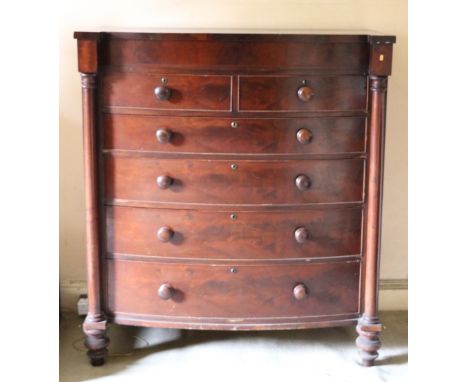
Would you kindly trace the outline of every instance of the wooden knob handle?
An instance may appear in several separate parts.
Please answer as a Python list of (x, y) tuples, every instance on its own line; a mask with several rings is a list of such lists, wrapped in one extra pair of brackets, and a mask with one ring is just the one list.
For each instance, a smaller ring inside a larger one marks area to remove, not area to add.
[(293, 289), (293, 293), (294, 297), (298, 300), (301, 300), (305, 298), (307, 294), (307, 290), (304, 284), (300, 283), (301, 284), (297, 284)]
[(162, 242), (169, 242), (174, 235), (174, 232), (170, 227), (164, 226), (160, 228), (157, 233), (157, 238)]
[(159, 297), (164, 300), (167, 300), (171, 298), (173, 294), (174, 290), (174, 288), (168, 283), (163, 283), (159, 288), (158, 293)]
[(156, 130), (156, 137), (159, 142), (164, 144), (170, 142), (170, 141), (172, 137), (172, 133), (170, 130), (163, 128)]
[(156, 182), (159, 188), (162, 189), (167, 189), (172, 185), (173, 181), (173, 180), (170, 176), (164, 175), (160, 175), (159, 177), (158, 175)]
[(157, 99), (163, 101), (168, 100), (171, 96), (172, 92), (171, 89), (165, 86), (159, 86), (154, 89), (154, 93)]
[(308, 144), (311, 142), (312, 138), (312, 134), (309, 129), (303, 128), (299, 130), (298, 130), (296, 134), (297, 141), (302, 144)]
[(311, 182), (309, 177), (305, 175), (300, 175), (296, 177), (295, 182), (297, 188), (301, 191), (303, 191), (309, 189), (311, 186)]
[(300, 100), (304, 102), (310, 101), (312, 98), (314, 94), (313, 89), (308, 86), (301, 86), (297, 91), (297, 95)]
[(294, 233), (295, 238), (298, 243), (304, 243), (308, 240), (309, 236), (309, 234), (306, 228), (304, 227), (300, 227), (296, 229)]

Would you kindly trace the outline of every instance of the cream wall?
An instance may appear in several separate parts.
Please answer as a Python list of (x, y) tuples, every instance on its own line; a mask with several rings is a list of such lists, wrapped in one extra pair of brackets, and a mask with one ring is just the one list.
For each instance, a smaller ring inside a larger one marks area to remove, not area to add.
[[(71, 0), (62, 2), (60, 26), (60, 272), (62, 305), (71, 308), (76, 301), (76, 294), (85, 291), (84, 203), (83, 182), (81, 116), (81, 92), (76, 60), (76, 42), (72, 38), (74, 30), (101, 30), (125, 28), (139, 29), (172, 28), (200, 28), (233, 29), (243, 28), (263, 30), (306, 29), (359, 29), (374, 30), (398, 36), (394, 50), (393, 73), (389, 85), (382, 248), (381, 275), (382, 279), (407, 279), (407, 4), (406, 0), (209, 0), (134, 0), (130, 1), (108, 0)], [(406, 292), (388, 290), (381, 293), (381, 307), (386, 308), (406, 308)]]

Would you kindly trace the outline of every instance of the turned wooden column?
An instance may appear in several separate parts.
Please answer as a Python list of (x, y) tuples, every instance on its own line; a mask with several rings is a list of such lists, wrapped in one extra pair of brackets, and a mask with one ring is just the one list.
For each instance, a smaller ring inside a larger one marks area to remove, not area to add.
[(384, 150), (386, 110), (387, 78), (390, 73), (392, 56), (392, 45), (394, 41), (377, 40), (370, 40), (369, 98), (368, 139), (368, 157), (366, 193), (366, 205), (365, 212), (366, 226), (363, 265), (364, 284), (363, 289), (363, 313), (358, 322), (356, 329), (359, 335), (355, 342), (359, 348), (362, 364), (366, 366), (372, 366), (377, 358), (381, 342), (379, 337), (382, 327), (378, 317), (378, 301), (380, 253), (381, 217), (382, 206)]
[(81, 76), (83, 115), (84, 172), (86, 215), (86, 250), (88, 285), (88, 298), (89, 310), (83, 326), (83, 330), (85, 334), (85, 345), (88, 349), (88, 355), (92, 365), (97, 366), (104, 364), (109, 341), (106, 335), (107, 321), (101, 305), (102, 298), (101, 261), (101, 247), (99, 231), (100, 221), (99, 217), (98, 160), (98, 148), (96, 140), (97, 135), (96, 100), (96, 91), (98, 64), (98, 34), (90, 34), (84, 39), (78, 38), (78, 63)]

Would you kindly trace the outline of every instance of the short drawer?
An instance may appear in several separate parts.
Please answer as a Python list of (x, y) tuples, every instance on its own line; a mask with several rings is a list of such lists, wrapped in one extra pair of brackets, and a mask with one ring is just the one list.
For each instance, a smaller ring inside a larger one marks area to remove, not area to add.
[(329, 111), (362, 111), (366, 110), (367, 90), (367, 80), (365, 76), (305, 76), (301, 77), (295, 76), (239, 76), (239, 110), (244, 111), (271, 111), (286, 112)]
[(253, 119), (233, 118), (173, 117), (162, 117), (132, 115), (105, 114), (103, 118), (105, 136), (104, 143), (106, 149), (165, 152), (170, 153), (232, 153), (255, 154), (333, 154), (365, 152), (365, 118), (353, 117), (331, 118), (257, 118)]
[(103, 106), (114, 106), (159, 109), (163, 110), (220, 111), (231, 111), (231, 77), (222, 75), (186, 75), (115, 72), (103, 73), (101, 88), (101, 98)]
[(122, 313), (144, 315), (234, 318), (263, 317), (288, 317), (334, 315), (355, 313), (359, 311), (359, 289), (360, 265), (359, 261), (332, 263), (280, 265), (219, 265), (167, 264), (119, 260), (107, 260), (108, 278), (107, 284), (108, 302), (108, 311), (112, 314)]
[(134, 157), (108, 154), (105, 159), (106, 197), (109, 202), (115, 199), (154, 202), (212, 204), (291, 204), (314, 203), (358, 202), (363, 200), (364, 159), (328, 160), (286, 160), (270, 161), (240, 160), (236, 161), (218, 160), (159, 159), (147, 157)]
[(275, 259), (325, 257), (355, 255), (361, 255), (361, 236), (362, 208), (322, 209), (303, 211), (280, 211), (274, 212), (246, 211), (233, 211), (229, 212), (121, 207), (107, 207), (107, 249), (109, 253), (170, 258), (217, 259)]

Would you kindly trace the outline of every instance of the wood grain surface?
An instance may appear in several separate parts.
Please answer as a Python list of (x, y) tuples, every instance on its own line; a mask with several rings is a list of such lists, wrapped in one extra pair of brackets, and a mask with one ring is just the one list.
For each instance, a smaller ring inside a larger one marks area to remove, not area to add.
[[(222, 110), (227, 111), (231, 110), (231, 77), (223, 75), (195, 75), (189, 74), (143, 73), (110, 72), (102, 74), (101, 85), (101, 104), (105, 106), (115, 106), (149, 108), (168, 110)], [(169, 100), (159, 100), (155, 95), (155, 89), (165, 84), (172, 91)], [(166, 83), (161, 80), (165, 79)]]
[[(296, 76), (271, 75), (267, 76), (239, 76), (239, 110), (244, 111), (322, 111), (349, 110), (365, 110), (367, 98), (367, 81), (365, 76)], [(305, 83), (314, 92), (309, 101), (302, 101), (298, 96), (298, 90)]]
[(219, 35), (219, 39), (213, 39), (211, 35), (201, 36), (187, 35), (182, 39), (179, 35), (173, 37), (158, 35), (162, 38), (115, 38), (103, 39), (101, 47), (103, 66), (120, 67), (129, 66), (142, 71), (146, 71), (159, 67), (168, 67), (197, 69), (222, 68), (233, 68), (250, 70), (254, 69), (277, 68), (283, 70), (291, 68), (311, 70), (322, 72), (334, 72), (363, 74), (367, 69), (369, 57), (369, 48), (365, 37), (347, 36), (335, 37), (333, 42), (329, 36), (305, 38), (301, 36), (292, 36), (285, 38), (278, 36), (263, 37), (239, 35), (229, 37)]
[[(110, 150), (123, 150), (146, 151), (165, 153), (204, 153), (211, 154), (222, 153), (271, 155), (288, 154), (328, 154), (361, 153), (365, 152), (365, 118), (353, 117), (331, 118), (232, 118), (182, 117), (107, 114), (103, 116), (104, 148)], [(170, 130), (171, 136), (168, 142), (162, 143), (158, 141), (156, 133), (162, 129)], [(297, 134), (300, 129), (307, 129), (311, 136), (309, 143), (298, 142)]]
[[(108, 260), (109, 277), (108, 282), (108, 311), (113, 312), (130, 312), (135, 314), (192, 317), (227, 317), (232, 318), (255, 317), (279, 317), (314, 316), (353, 313), (358, 312), (360, 266), (358, 261), (320, 264), (282, 265), (212, 265), (168, 264), (149, 262), (114, 260)], [(169, 300), (162, 300), (158, 295), (158, 290), (163, 283), (169, 283), (175, 292)], [(307, 289), (307, 298), (297, 301), (293, 294), (293, 288), (301, 282)]]
[[(107, 252), (112, 253), (168, 258), (219, 259), (233, 260), (238, 259), (252, 260), (261, 259), (281, 259), (361, 255), (361, 236), (362, 208), (349, 208), (301, 211), (263, 212), (240, 212), (236, 211), (224, 212), (196, 210), (174, 210), (120, 207), (107, 207)], [(164, 226), (170, 227), (174, 232), (174, 236), (167, 242), (162, 242), (157, 239), (157, 231)], [(295, 232), (300, 226), (308, 231), (308, 238), (301, 244), (295, 238)]]
[[(156, 201), (170, 203), (237, 204), (288, 204), (354, 202), (363, 200), (363, 182), (364, 160), (359, 159), (347, 160), (314, 160), (264, 161), (242, 160), (231, 161), (223, 160), (203, 160), (159, 159), (144, 157), (118, 156), (107, 155), (105, 159), (106, 189), (106, 197), (110, 202), (114, 199), (125, 200)], [(297, 187), (294, 180), (302, 174), (310, 178), (310, 188), (301, 192)], [(167, 189), (160, 189), (155, 180), (162, 174), (173, 178), (173, 184)]]

